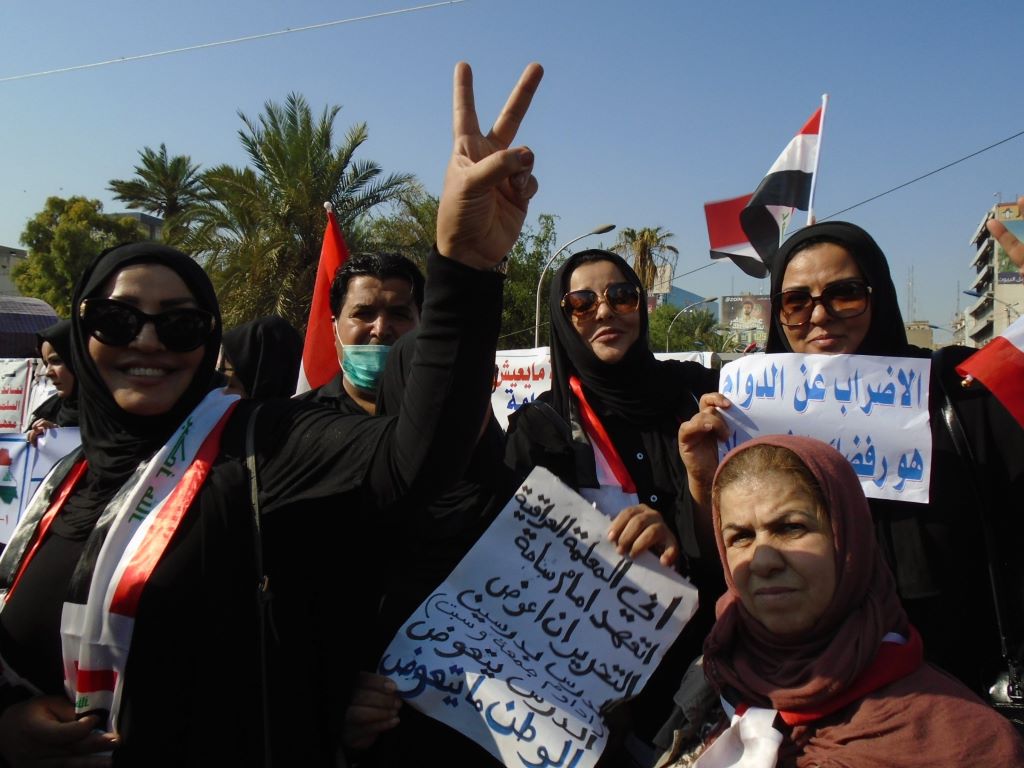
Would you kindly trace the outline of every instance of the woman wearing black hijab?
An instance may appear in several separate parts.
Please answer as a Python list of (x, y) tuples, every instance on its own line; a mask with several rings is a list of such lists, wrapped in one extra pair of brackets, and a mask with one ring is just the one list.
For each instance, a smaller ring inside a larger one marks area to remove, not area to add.
[[(438, 216), (438, 252), (431, 254), (420, 338), (402, 412), (392, 419), (349, 416), (286, 399), (254, 404), (215, 389), (221, 322), (211, 284), (191, 257), (152, 242), (119, 247), (97, 257), (75, 286), (72, 342), (81, 398), (83, 447), (60, 462), (41, 486), (0, 559), (3, 611), (0, 615), (0, 753), (14, 763), (104, 763), (95, 752), (117, 745), (112, 761), (125, 765), (333, 765), (345, 696), (362, 630), (360, 577), (385, 542), (392, 509), (411, 494), (433, 495), (461, 475), (488, 403), (501, 304), (502, 276), (492, 271), (514, 244), (536, 186), (529, 149), (508, 149), (542, 74), (537, 64), (527, 68), (489, 135), (481, 135), (473, 107), (470, 69), (463, 62), (455, 67), (454, 146)], [(252, 506), (246, 469), (247, 431), (253, 424), (251, 461), (259, 473), (258, 515)]]
[(510, 420), (505, 461), (525, 474), (534, 466), (544, 466), (611, 516), (660, 516), (682, 544), (681, 570), (690, 576), (700, 591), (701, 607), (631, 708), (640, 737), (653, 736), (643, 728), (659, 723), (671, 705), (671, 693), (688, 662), (700, 653), (701, 642), (714, 620), (713, 601), (724, 589), (713, 543), (704, 551), (697, 545), (698, 532), (710, 531), (710, 497), (692, 487), (680, 456), (680, 425), (697, 413), (700, 395), (717, 390), (718, 374), (694, 362), (656, 361), (648, 345), (647, 298), (638, 276), (619, 255), (599, 249), (574, 254), (555, 274), (550, 290), (552, 389), (516, 412)]
[(28, 440), (31, 444), (48, 428), (78, 425), (77, 386), (71, 360), (70, 332), (71, 324), (69, 320), (63, 320), (37, 333), (39, 354), (45, 365), (46, 375), (54, 385), (57, 391), (37, 407), (30, 418)]
[(255, 399), (263, 399), (277, 397), (290, 397), (294, 394), (302, 358), (303, 342), (302, 336), (285, 320), (276, 316), (268, 316), (247, 322), (224, 333), (222, 342), (223, 354), (218, 368), (228, 379), (228, 390), (237, 392), (240, 396)]
[[(896, 578), (898, 590), (912, 620), (922, 634), (928, 659), (956, 675), (984, 696), (1003, 664), (989, 576), (989, 558), (1016, 563), (1022, 531), (1019, 515), (1001, 514), (1006, 499), (1019, 499), (1024, 492), (1024, 433), (994, 397), (978, 384), (965, 388), (954, 367), (975, 351), (960, 347), (948, 347), (934, 353), (909, 344), (886, 257), (871, 236), (857, 225), (843, 222), (826, 222), (803, 228), (784, 243), (771, 265), (772, 321), (767, 344), (767, 353), (787, 352), (917, 357), (932, 357), (930, 402), (933, 464), (928, 505), (877, 499), (869, 499), (878, 539)], [(995, 561), (996, 579), (1008, 600), (1003, 617), (1005, 634), (1016, 641), (1008, 652), (1019, 657), (1021, 651), (1024, 580), (1019, 571), (1003, 572)], [(944, 407), (948, 397), (955, 418), (961, 425), (974, 460), (958, 453)], [(987, 516), (992, 527), (992, 546), (1010, 546), (1005, 556), (987, 552), (981, 516)]]

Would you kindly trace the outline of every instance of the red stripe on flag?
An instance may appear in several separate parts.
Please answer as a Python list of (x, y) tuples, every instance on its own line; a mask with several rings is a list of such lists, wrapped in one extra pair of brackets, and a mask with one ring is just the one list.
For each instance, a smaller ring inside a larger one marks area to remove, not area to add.
[(117, 679), (117, 671), (112, 669), (91, 670), (78, 667), (75, 688), (78, 693), (89, 693), (99, 691), (113, 691), (115, 687)]
[(799, 132), (799, 134), (811, 134), (815, 135), (819, 134), (822, 109), (820, 106), (813, 115), (808, 120)]
[(731, 199), (705, 203), (704, 208), (706, 217), (711, 250), (722, 250), (728, 247), (749, 242), (748, 238), (742, 228), (740, 221), (740, 213), (750, 201), (752, 194), (748, 194), (743, 196)]
[(207, 436), (190, 465), (159, 511), (149, 530), (124, 571), (111, 600), (109, 612), (134, 618), (142, 592), (153, 570), (158, 563), (185, 513), (195, 498), (219, 452), (221, 436), (225, 426), (238, 403), (233, 403)]
[(1024, 427), (1024, 351), (1004, 336), (997, 336), (982, 349), (957, 366), (956, 371), (962, 375), (969, 375), (983, 384), (1000, 402), (1022, 427)]
[(337, 271), (350, 256), (333, 211), (329, 211), (317, 273), (305, 338), (297, 394), (322, 386), (331, 380), (340, 370), (334, 343), (334, 333), (329, 298), (330, 287)]

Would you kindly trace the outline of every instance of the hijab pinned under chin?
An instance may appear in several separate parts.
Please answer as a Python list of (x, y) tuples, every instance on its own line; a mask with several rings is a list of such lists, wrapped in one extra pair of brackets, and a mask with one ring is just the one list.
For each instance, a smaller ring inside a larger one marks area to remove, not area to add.
[(798, 709), (816, 706), (850, 687), (874, 659), (884, 636), (891, 631), (907, 636), (910, 626), (896, 592), (894, 581), (876, 542), (869, 509), (858, 478), (847, 460), (827, 444), (808, 437), (772, 435), (745, 442), (725, 456), (716, 474), (716, 485), (724, 467), (739, 454), (757, 445), (779, 446), (794, 453), (818, 481), (831, 522), (836, 570), (835, 592), (827, 608), (812, 628), (792, 638), (773, 634), (744, 608), (728, 566), (721, 528), (721, 512), (717, 502), (713, 508), (714, 532), (728, 588), (716, 605), (717, 621), (704, 644), (705, 674), (720, 691), (731, 689), (746, 703), (781, 709)]
[[(44, 342), (49, 343), (62, 361), (64, 366), (74, 378), (74, 369), (72, 361), (71, 336), (71, 320), (62, 320), (36, 333), (40, 357), (42, 357), (42, 346)], [(78, 385), (75, 377), (71, 392), (65, 397), (60, 397), (55, 401), (51, 412), (43, 413), (41, 409), (36, 411), (36, 416), (44, 418), (55, 423), (59, 426), (77, 426), (79, 417), (78, 408)], [(44, 405), (51, 402), (48, 399)]]
[(838, 244), (850, 253), (872, 291), (870, 299), (871, 322), (867, 334), (857, 350), (857, 354), (892, 356), (902, 356), (912, 352), (907, 337), (888, 263), (883, 251), (869, 234), (859, 226), (846, 222), (830, 221), (808, 226), (798, 231), (786, 240), (771, 261), (771, 277), (772, 315), (766, 349), (768, 353), (793, 352), (782, 326), (775, 298), (782, 289), (785, 273), (789, 263), (808, 241), (817, 240)]
[[(568, 414), (572, 396), (569, 387), (569, 378), (574, 375), (579, 377), (592, 407), (600, 414), (615, 413), (636, 423), (649, 424), (665, 417), (665, 403), (676, 401), (679, 392), (662, 392), (665, 377), (654, 375), (656, 361), (648, 343), (648, 328), (647, 295), (638, 276), (621, 256), (607, 251), (593, 249), (575, 253), (555, 273), (549, 293), (549, 306), (551, 321), (551, 355), (553, 371), (552, 407), (565, 418)], [(626, 281), (640, 288), (640, 328), (638, 338), (618, 363), (606, 363), (597, 358), (576, 330), (570, 317), (561, 306), (561, 299), (568, 290), (572, 273), (583, 264), (595, 261), (608, 261), (617, 267)]]
[[(84, 272), (76, 285), (72, 306), (72, 359), (78, 385), (82, 442), (92, 478), (105, 486), (123, 482), (140, 463), (158, 449), (217, 382), (215, 370), (221, 339), (219, 307), (212, 284), (202, 267), (186, 254), (162, 244), (144, 242), (114, 247), (101, 253)], [(212, 313), (216, 319), (214, 330), (205, 343), (203, 357), (190, 385), (170, 410), (163, 414), (148, 416), (130, 414), (118, 406), (99, 373), (88, 351), (88, 338), (81, 324), (80, 307), (83, 299), (104, 296), (109, 283), (122, 268), (143, 264), (160, 265), (171, 269), (181, 278), (192, 294), (198, 307)]]

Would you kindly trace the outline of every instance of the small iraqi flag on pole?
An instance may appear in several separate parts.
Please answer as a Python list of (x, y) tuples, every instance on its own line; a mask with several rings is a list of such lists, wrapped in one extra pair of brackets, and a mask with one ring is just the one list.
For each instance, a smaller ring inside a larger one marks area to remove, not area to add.
[(1024, 427), (1024, 318), (1019, 318), (1000, 335), (991, 340), (986, 346), (955, 368), (967, 381), (976, 380), (982, 383), (1000, 402), (1022, 427)]
[(731, 258), (745, 273), (762, 277), (763, 264), (740, 225), (740, 214), (754, 195), (748, 194), (736, 198), (705, 203), (704, 207), (708, 230), (711, 259)]
[(300, 394), (326, 384), (341, 370), (334, 343), (334, 334), (329, 298), (330, 288), (337, 270), (348, 258), (349, 254), (330, 202), (325, 202), (324, 207), (327, 212), (327, 221), (316, 278), (297, 385), (295, 394)]
[(738, 266), (751, 276), (762, 278), (768, 274), (770, 262), (785, 235), (794, 209), (808, 211), (808, 225), (814, 222), (813, 200), (820, 150), (820, 140), (828, 98), (827, 94), (822, 96), (822, 106), (813, 114), (776, 160), (740, 214), (741, 227), (754, 253), (753, 258), (734, 259)]

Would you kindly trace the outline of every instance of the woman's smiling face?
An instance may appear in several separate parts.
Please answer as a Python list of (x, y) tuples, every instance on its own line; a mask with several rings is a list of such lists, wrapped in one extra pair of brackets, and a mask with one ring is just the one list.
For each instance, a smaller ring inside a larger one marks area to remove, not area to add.
[[(89, 355), (117, 405), (129, 414), (148, 416), (168, 412), (188, 389), (206, 352), (203, 346), (188, 352), (172, 352), (161, 343), (152, 322), (147, 322), (133, 340), (125, 346), (109, 346), (90, 336), (88, 340)], [(169, 309), (199, 306), (182, 278), (173, 270), (160, 264), (134, 264), (121, 269), (110, 279), (101, 295), (129, 304), (148, 314), (158, 314)]]

